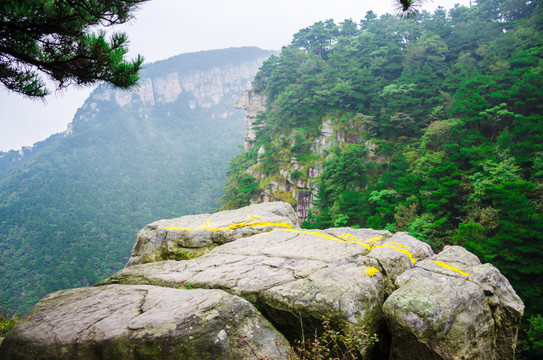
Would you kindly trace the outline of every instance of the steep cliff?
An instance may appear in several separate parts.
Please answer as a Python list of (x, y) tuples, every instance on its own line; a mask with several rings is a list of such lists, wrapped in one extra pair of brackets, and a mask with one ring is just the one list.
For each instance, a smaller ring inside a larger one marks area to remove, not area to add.
[(225, 97), (232, 98), (233, 94), (247, 88), (262, 63), (266, 58), (267, 52), (263, 52), (260, 58), (254, 59), (249, 58), (244, 62), (237, 64), (226, 64), (220, 67), (216, 66), (205, 70), (196, 69), (182, 73), (176, 72), (169, 73), (153, 78), (147, 77), (147, 72), (143, 71), (142, 78), (138, 87), (131, 91), (109, 88), (101, 88), (91, 95), (89, 100), (91, 108), (94, 100), (99, 101), (113, 101), (120, 106), (153, 106), (159, 103), (172, 103), (181, 96), (187, 94), (190, 98), (188, 102), (191, 109), (199, 108), (208, 108), (219, 103)]
[[(185, 103), (190, 110), (201, 109), (209, 109), (222, 103), (234, 102), (238, 94), (249, 87), (254, 76), (265, 59), (273, 52), (252, 48), (240, 48), (223, 50), (225, 58), (218, 63), (211, 61), (207, 67), (205, 65), (206, 59), (214, 59), (220, 51), (208, 52), (202, 57), (202, 53), (187, 54), (180, 58), (174, 58), (148, 65), (142, 72), (139, 86), (130, 91), (113, 88), (107, 85), (101, 86), (91, 94), (66, 131), (65, 135), (71, 134), (74, 130), (74, 124), (80, 120), (88, 121), (100, 110), (99, 105), (104, 103), (115, 104), (122, 108), (139, 111), (143, 111), (157, 105), (173, 104), (177, 101)], [(246, 52), (247, 56), (244, 60), (235, 58), (238, 62), (228, 61), (229, 52)], [(224, 118), (232, 115), (232, 106), (229, 112), (220, 113), (214, 112), (213, 116), (220, 116)], [(197, 62), (199, 56), (204, 64)]]
[(265, 125), (258, 119), (258, 115), (264, 112), (266, 107), (267, 97), (263, 94), (248, 90), (247, 90), (242, 93), (240, 98), (235, 103), (236, 108), (245, 110), (245, 127), (244, 150), (247, 151), (253, 148), (256, 137), (256, 133)]
[(279, 200), (288, 202), (295, 208), (300, 222), (307, 221), (309, 211), (312, 207), (319, 190), (318, 184), (326, 162), (330, 158), (334, 151), (340, 151), (354, 144), (363, 145), (369, 150), (365, 156), (370, 160), (378, 161), (383, 158), (376, 153), (376, 147), (373, 142), (365, 140), (363, 127), (359, 120), (347, 115), (331, 114), (325, 117), (308, 132), (301, 129), (287, 129), (276, 131), (269, 142), (261, 141), (257, 150), (253, 149), (257, 143), (257, 134), (266, 132), (267, 126), (265, 117), (267, 97), (264, 93), (251, 90), (244, 91), (236, 103), (237, 107), (245, 110), (245, 129), (244, 151), (248, 153), (256, 151), (256, 161), (246, 170), (246, 174), (254, 178), (258, 183), (251, 197), (251, 203), (266, 202)]

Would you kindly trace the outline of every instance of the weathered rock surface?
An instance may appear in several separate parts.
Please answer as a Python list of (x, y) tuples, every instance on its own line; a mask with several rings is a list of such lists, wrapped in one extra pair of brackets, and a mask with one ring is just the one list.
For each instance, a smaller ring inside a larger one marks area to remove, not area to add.
[(517, 332), (524, 306), (505, 277), (490, 264), (481, 264), (478, 258), (461, 247), (446, 247), (439, 255), (417, 263), (415, 267), (406, 271), (396, 279), (397, 290), (385, 301), (383, 309), (389, 322), (392, 338), (392, 359), (420, 359), (423, 353), (423, 358), (436, 359), (513, 359), (516, 343)]
[[(343, 149), (352, 144), (364, 144), (367, 150), (367, 159), (376, 162), (382, 162), (386, 155), (377, 153), (377, 145), (361, 136), (365, 131), (359, 121), (339, 119), (332, 116), (323, 119), (318, 129), (319, 135), (308, 137), (308, 134), (291, 129), (276, 136), (275, 140), (271, 140), (271, 147), (261, 145), (258, 149), (258, 155), (257, 162), (246, 169), (246, 173), (257, 180), (258, 184), (250, 203), (272, 202), (279, 200), (287, 202), (294, 206), (300, 222), (306, 221), (319, 191), (319, 180), (324, 171), (324, 166), (334, 149)], [(245, 110), (245, 123), (246, 127), (244, 145), (245, 152), (251, 150), (256, 144), (257, 134), (263, 129), (267, 127), (266, 116), (267, 99), (266, 94), (254, 90), (244, 91), (236, 103), (236, 107)], [(279, 148), (283, 149), (281, 154), (275, 162), (277, 169), (272, 175), (262, 169), (262, 158), (270, 148)], [(311, 154), (311, 156), (299, 156), (302, 154)]]
[(143, 263), (172, 259), (177, 260), (188, 259), (200, 256), (208, 252), (216, 246), (244, 237), (251, 236), (263, 232), (267, 232), (279, 227), (291, 228), (298, 227), (296, 215), (291, 207), (282, 203), (268, 203), (258, 206), (258, 215), (251, 207), (234, 210), (224, 211), (219, 213), (185, 216), (177, 219), (161, 220), (151, 223), (139, 232), (127, 266)]
[(147, 286), (111, 285), (91, 288), (83, 288), (60, 291), (49, 295), (42, 299), (8, 336), (0, 350), (0, 358), (5, 359), (210, 359), (236, 359), (251, 358), (250, 350), (244, 343), (250, 343), (253, 352), (270, 359), (283, 359), (289, 351), (288, 343), (251, 304), (244, 300), (220, 290), (192, 290)]
[[(300, 318), (307, 329), (317, 327), (324, 316), (338, 325), (354, 324), (380, 336), (379, 348), (366, 355), (371, 358), (416, 359), (513, 359), (518, 327), (523, 311), (523, 304), (505, 278), (491, 264), (481, 264), (478, 258), (460, 247), (448, 247), (436, 256), (428, 245), (406, 234), (366, 229), (338, 228), (323, 230), (303, 230), (298, 227), (293, 209), (287, 203), (266, 203), (232, 211), (160, 221), (149, 225), (141, 231), (127, 267), (99, 284), (96, 289), (156, 289), (187, 293), (177, 288), (220, 289), (222, 294), (230, 296), (217, 311), (229, 314), (254, 314), (238, 304), (253, 304), (288, 340), (296, 339), (300, 333)], [(71, 300), (65, 302), (57, 314), (48, 309), (49, 297), (42, 300), (2, 347), (25, 344), (47, 344), (47, 329), (60, 326), (63, 318), (73, 319), (74, 323), (95, 318), (112, 311), (117, 315), (127, 314), (125, 324), (133, 324), (139, 315), (130, 303), (139, 304), (136, 300), (124, 300), (123, 296), (111, 295), (116, 306), (98, 302), (90, 307), (86, 316), (73, 315)], [(144, 329), (163, 328), (155, 319), (167, 318), (179, 324), (178, 306), (175, 301), (161, 313), (144, 315)], [(270, 339), (280, 339), (281, 335), (259, 335), (256, 329), (273, 328), (267, 324), (246, 331), (248, 344), (261, 349), (274, 347)], [(112, 329), (110, 342), (118, 343), (120, 338), (123, 349), (131, 349), (141, 341), (124, 325), (119, 327), (122, 336)], [(179, 249), (204, 249), (209, 252), (197, 258), (178, 261)], [(200, 339), (199, 349), (213, 345), (222, 326), (214, 325), (208, 339)], [(75, 297), (89, 295), (94, 289), (73, 290)], [(206, 294), (184, 300), (198, 303), (208, 298)], [(231, 332), (225, 329), (227, 341), (231, 343)], [(240, 358), (240, 354), (225, 350), (234, 358)], [(249, 315), (238, 315), (238, 322)], [(94, 322), (88, 323), (81, 328), (87, 329)], [(77, 337), (66, 342), (77, 343)], [(34, 313), (45, 314), (38, 318)]]
[(251, 80), (269, 54), (262, 54), (261, 58), (236, 64), (228, 64), (221, 67), (214, 67), (206, 72), (197, 70), (184, 74), (176, 72), (169, 73), (164, 77), (152, 78), (144, 78), (133, 91), (125, 91), (112, 88), (97, 94), (91, 95), (91, 99), (98, 100), (114, 101), (122, 107), (137, 102), (153, 105), (157, 103), (167, 103), (175, 101), (181, 94), (187, 93), (194, 97), (191, 103), (191, 108), (199, 107), (208, 108), (217, 103), (223, 97), (234, 91), (240, 92), (249, 87)]
[[(364, 256), (370, 250), (363, 245), (347, 242), (324, 231), (309, 231), (279, 228), (274, 231), (240, 239), (216, 248), (207, 255), (188, 261), (166, 261), (127, 267), (104, 282), (111, 284), (151, 284), (161, 286), (192, 286), (202, 288), (218, 288), (243, 297), (260, 306), (279, 328), (284, 317), (294, 317), (301, 314), (304, 319), (320, 318), (322, 314), (347, 322), (365, 324), (374, 332), (382, 320), (381, 305), (385, 296), (384, 280), (382, 274), (369, 275), (364, 272), (370, 268), (382, 269), (376, 259)], [(380, 236), (381, 232), (351, 229), (359, 241), (376, 240), (380, 243), (387, 243)]]

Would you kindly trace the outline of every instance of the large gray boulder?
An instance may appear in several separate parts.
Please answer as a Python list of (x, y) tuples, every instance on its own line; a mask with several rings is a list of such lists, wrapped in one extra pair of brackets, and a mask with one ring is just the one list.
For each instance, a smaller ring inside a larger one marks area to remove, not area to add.
[[(367, 230), (347, 229), (351, 232), (334, 236), (333, 232), (297, 230), (278, 228), (271, 232), (259, 234), (222, 245), (204, 256), (186, 261), (164, 261), (127, 267), (102, 284), (150, 284), (160, 286), (182, 286), (214, 289), (218, 288), (243, 297), (255, 304), (283, 331), (288, 331), (289, 323), (284, 319), (293, 319), (300, 316), (308, 323), (325, 315), (340, 322), (364, 325), (373, 333), (384, 323), (381, 306), (385, 298), (385, 286), (382, 268), (377, 259), (366, 256), (374, 246), (385, 246), (389, 243), (384, 236), (396, 239), (390, 233)], [(411, 248), (426, 247), (425, 243), (411, 244)], [(299, 330), (298, 322), (294, 322), (294, 326)], [(371, 268), (376, 273), (366, 273)]]
[(278, 227), (291, 228), (299, 228), (297, 221), (297, 216), (291, 206), (285, 203), (276, 202), (274, 203), (266, 203), (234, 210), (223, 211), (218, 213), (184, 216), (179, 218), (156, 221), (144, 227), (138, 234), (127, 266), (165, 260), (182, 260), (194, 258), (203, 255), (219, 245), (236, 240), (236, 239), (270, 231)]
[(517, 331), (525, 307), (507, 280), (496, 268), (489, 264), (481, 264), (478, 258), (461, 247), (455, 246), (445, 248), (441, 253), (429, 259), (417, 263), (415, 267), (401, 274), (396, 280), (397, 289), (388, 297), (383, 306), (392, 333), (391, 359), (510, 359), (514, 359)]
[(46, 296), (34, 308), (8, 335), (0, 350), (0, 359), (124, 359), (252, 359), (255, 354), (268, 359), (285, 359), (290, 350), (288, 343), (253, 306), (243, 299), (220, 290), (191, 290), (149, 286), (112, 285), (90, 288), (83, 288), (60, 291)]
[[(83, 329), (94, 329), (95, 324), (84, 319), (101, 318), (103, 313), (126, 314), (126, 320), (115, 322), (119, 327), (100, 340), (101, 348), (113, 342), (131, 355), (138, 344), (161, 343), (162, 335), (152, 335), (152, 328), (163, 329), (160, 319), (171, 318), (171, 324), (185, 323), (175, 300), (160, 313), (150, 313), (142, 317), (133, 306), (121, 311), (106, 302), (91, 303), (85, 318), (68, 309), (78, 306), (77, 296), (92, 298), (95, 291), (109, 291), (114, 304), (139, 303), (114, 292), (118, 289), (160, 289), (177, 292), (189, 302), (199, 303), (208, 297), (218, 300), (217, 290), (222, 296), (210, 313), (227, 315), (212, 321), (197, 321), (191, 330), (198, 331), (199, 340), (190, 351), (206, 351), (215, 345), (225, 351), (216, 353), (225, 358), (254, 358), (254, 354), (245, 355), (230, 348), (236, 335), (225, 326), (225, 320), (234, 317), (244, 330), (242, 338), (249, 349), (262, 349), (268, 358), (288, 358), (286, 345), (273, 352), (274, 341), (284, 344), (283, 335), (291, 341), (300, 337), (302, 324), (309, 335), (325, 317), (338, 327), (355, 326), (380, 336), (379, 346), (366, 353), (366, 358), (420, 359), (513, 359), (517, 332), (524, 305), (505, 278), (491, 264), (481, 264), (478, 258), (461, 247), (449, 247), (436, 256), (428, 245), (406, 234), (366, 229), (338, 228), (322, 230), (304, 230), (299, 228), (294, 210), (286, 203), (267, 203), (227, 212), (155, 222), (140, 232), (127, 267), (100, 283), (96, 289), (71, 290), (75, 294), (60, 306), (48, 306), (49, 298), (43, 299), (0, 348), (0, 353), (13, 344), (31, 352), (52, 341), (51, 329), (66, 321), (66, 328), (81, 321)], [(90, 345), (80, 346), (81, 340), (74, 336), (64, 341), (66, 349), (78, 349), (73, 358), (84, 359), (98, 351)], [(130, 316), (140, 317), (145, 329), (145, 341), (136, 336), (139, 332), (126, 325), (136, 323)], [(169, 351), (179, 351), (169, 345), (160, 345), (162, 358), (169, 358)], [(166, 338), (186, 337), (186, 333), (173, 331)], [(216, 342), (219, 330), (223, 331), (220, 346)], [(187, 249), (198, 250), (187, 257)], [(194, 291), (211, 291), (210, 295)], [(261, 314), (273, 325), (266, 324)]]

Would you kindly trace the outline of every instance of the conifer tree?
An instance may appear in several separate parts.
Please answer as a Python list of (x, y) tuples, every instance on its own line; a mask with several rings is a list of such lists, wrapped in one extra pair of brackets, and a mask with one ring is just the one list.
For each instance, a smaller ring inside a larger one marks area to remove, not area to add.
[(49, 93), (45, 83), (40, 75), (44, 74), (54, 82), (59, 90), (70, 85), (85, 85), (100, 81), (105, 81), (122, 88), (130, 88), (136, 84), (143, 59), (140, 55), (130, 62), (124, 58), (127, 52), (127, 37), (121, 33), (115, 33), (107, 40), (105, 30), (96, 29), (125, 23), (133, 18), (133, 13), (144, 0), (2, 0), (0, 4), (0, 82), (9, 90), (30, 97), (43, 97)]

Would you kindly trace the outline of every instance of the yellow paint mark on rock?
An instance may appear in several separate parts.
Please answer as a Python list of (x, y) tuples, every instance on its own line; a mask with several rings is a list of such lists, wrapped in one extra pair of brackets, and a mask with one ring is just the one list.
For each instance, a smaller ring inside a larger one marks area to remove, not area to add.
[(284, 229), (277, 229), (280, 230), (292, 232), (306, 234), (308, 234), (325, 238), (331, 240), (333, 240), (345, 242), (349, 242), (351, 241), (344, 240), (328, 235), (314, 231), (304, 230)]
[(357, 241), (357, 238), (353, 235), (349, 233), (345, 234), (343, 234), (338, 236), (338, 238), (333, 238), (334, 240), (351, 243), (361, 245), (367, 248), (371, 251), (373, 247), (368, 245), (368, 243), (370, 244), (379, 242), (383, 240), (383, 238), (381, 237), (375, 237), (367, 239), (361, 241)]
[[(407, 250), (408, 246), (397, 242), (391, 242), (387, 244), (371, 246), (366, 243), (375, 243), (383, 240), (382, 236), (371, 238), (361, 241), (355, 241), (356, 237), (350, 233), (342, 234), (337, 237), (324, 234), (319, 232), (306, 230), (298, 230), (292, 229), (292, 225), (284, 222), (250, 222), (250, 221), (259, 219), (259, 215), (253, 215), (248, 217), (245, 221), (237, 222), (231, 224), (225, 227), (211, 227), (211, 223), (208, 219), (198, 228), (186, 228), (173, 226), (165, 228), (168, 230), (197, 231), (197, 230), (220, 231), (231, 230), (246, 227), (275, 227), (277, 228), (269, 232), (260, 234), (260, 235), (269, 234), (278, 231), (285, 231), (304, 234), (308, 234), (332, 240), (365, 246), (370, 251), (376, 248), (387, 247), (392, 248), (407, 255), (415, 265), (416, 261), (410, 251)], [(449, 265), (443, 262), (434, 260), (430, 260), (438, 265), (469, 277), (471, 275), (458, 268)], [(373, 267), (371, 267), (364, 271), (372, 277), (380, 271)]]
[(375, 237), (371, 238), (364, 240), (365, 243), (376, 243), (381, 241), (384, 239), (381, 237)]
[(452, 270), (461, 274), (468, 277), (470, 276), (470, 274), (465, 272), (458, 268), (452, 266), (440, 261), (434, 260), (429, 260), (431, 261), (442, 267)]
[[(293, 225), (283, 222), (252, 222), (250, 223), (247, 221), (236, 222), (224, 227), (211, 227), (209, 221), (205, 222), (201, 227), (197, 228), (187, 228), (174, 226), (165, 228), (167, 230), (171, 230), (194, 231), (202, 230), (215, 231), (220, 231), (231, 230), (246, 227), (267, 227), (271, 226), (276, 227), (282, 227), (287, 229), (291, 229)], [(256, 219), (255, 217), (250, 220)]]
[(331, 240), (347, 243), (355, 244), (365, 246), (368, 250), (372, 251), (372, 247), (369, 245), (359, 241), (354, 241), (328, 235), (319, 232), (306, 230), (284, 229), (275, 229), (275, 230), (271, 232), (278, 231), (286, 231), (298, 233), (303, 234), (307, 234), (316, 236)]
[[(413, 263), (414, 264), (416, 264), (417, 261), (414, 259), (412, 255), (407, 249), (401, 248), (397, 246), (389, 244), (382, 244), (384, 245), (379, 245), (375, 246), (375, 248), (388, 247), (392, 248), (405, 254), (406, 254)], [(401, 243), (400, 245), (402, 245)]]
[(379, 273), (379, 270), (373, 267), (369, 267), (369, 268), (365, 270), (365, 273), (371, 276), (372, 278), (375, 274)]
[(392, 242), (389, 243), (394, 244), (403, 248), (408, 248), (408, 246), (400, 243), (390, 241)]

